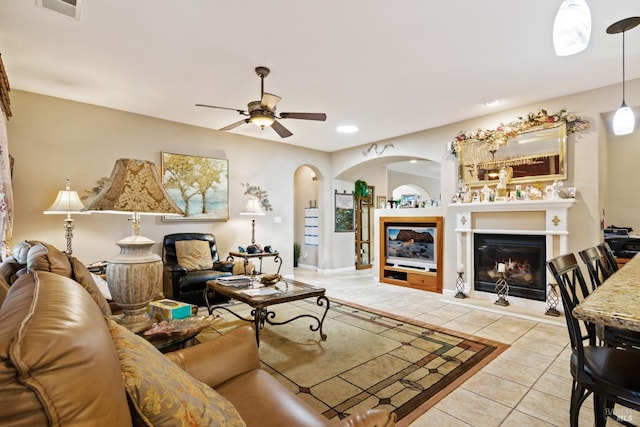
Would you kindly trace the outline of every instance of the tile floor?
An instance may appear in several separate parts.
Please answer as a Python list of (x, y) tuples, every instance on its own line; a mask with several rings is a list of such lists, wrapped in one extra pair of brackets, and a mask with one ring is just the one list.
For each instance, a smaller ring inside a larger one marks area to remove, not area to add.
[[(452, 297), (376, 282), (370, 269), (337, 273), (323, 273), (297, 268), (294, 273), (295, 279), (326, 288), (328, 297), (351, 302), (463, 332), (509, 344), (511, 347), (410, 425), (414, 427), (429, 426), (448, 427), (479, 426), (569, 426), (569, 402), (571, 386), (569, 367), (570, 348), (563, 317), (555, 318), (534, 313), (496, 312), (491, 308), (465, 303)], [(580, 415), (580, 426), (593, 426), (591, 398), (587, 398)], [(615, 411), (634, 424), (640, 424), (640, 413), (617, 407)], [(606, 426), (621, 426), (610, 419)]]

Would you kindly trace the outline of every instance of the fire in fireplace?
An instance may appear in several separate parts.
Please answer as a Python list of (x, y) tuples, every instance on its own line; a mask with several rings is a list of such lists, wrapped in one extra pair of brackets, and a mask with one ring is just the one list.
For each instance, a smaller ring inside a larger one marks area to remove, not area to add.
[(497, 269), (498, 263), (504, 263), (506, 268), (505, 276), (509, 284), (509, 295), (513, 296), (542, 301), (546, 300), (546, 273), (545, 269), (546, 251), (546, 237), (542, 235), (485, 234), (478, 233), (474, 235), (474, 289), (480, 291), (495, 292), (495, 286), (498, 276)]

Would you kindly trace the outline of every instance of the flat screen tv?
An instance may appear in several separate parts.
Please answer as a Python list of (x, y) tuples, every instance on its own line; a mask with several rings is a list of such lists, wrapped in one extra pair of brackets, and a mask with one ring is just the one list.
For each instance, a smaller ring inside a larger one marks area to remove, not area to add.
[(386, 242), (386, 264), (398, 267), (413, 268), (425, 271), (435, 271), (437, 264), (436, 254), (437, 234), (437, 227), (423, 226), (399, 225), (389, 224), (385, 226)]

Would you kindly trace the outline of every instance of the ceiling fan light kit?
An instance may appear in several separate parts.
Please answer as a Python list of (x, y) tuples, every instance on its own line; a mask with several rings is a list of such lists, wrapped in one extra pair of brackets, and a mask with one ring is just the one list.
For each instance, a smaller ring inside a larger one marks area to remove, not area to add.
[(610, 25), (606, 31), (609, 34), (615, 34), (622, 33), (622, 48), (623, 52), (622, 59), (622, 86), (623, 90), (622, 95), (622, 102), (620, 107), (615, 113), (613, 121), (613, 131), (615, 135), (626, 135), (632, 133), (635, 127), (635, 119), (634, 112), (627, 105), (625, 99), (625, 32), (636, 27), (640, 22), (640, 17), (629, 17), (616, 22)]
[(556, 16), (553, 27), (553, 44), (556, 55), (561, 56), (569, 56), (583, 51), (589, 45), (591, 30), (591, 16), (589, 7), (585, 0), (564, 0), (561, 5)]
[(254, 69), (261, 80), (261, 87), (260, 100), (249, 102), (246, 110), (202, 104), (195, 104), (196, 106), (220, 109), (233, 110), (237, 112), (242, 116), (248, 117), (219, 129), (221, 131), (231, 130), (245, 123), (251, 123), (261, 128), (270, 127), (282, 138), (287, 138), (293, 134), (277, 120), (282, 119), (298, 119), (320, 121), (326, 121), (326, 114), (322, 113), (303, 113), (283, 112), (278, 116), (276, 113), (276, 104), (282, 99), (279, 96), (264, 92), (264, 78), (268, 76), (270, 71), (267, 67), (259, 66)]

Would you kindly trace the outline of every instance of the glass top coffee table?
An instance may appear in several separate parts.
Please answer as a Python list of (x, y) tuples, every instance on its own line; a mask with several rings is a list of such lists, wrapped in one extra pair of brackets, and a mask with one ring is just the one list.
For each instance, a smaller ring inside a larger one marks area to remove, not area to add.
[[(309, 318), (314, 320), (314, 324), (309, 326), (311, 331), (318, 331), (323, 342), (327, 337), (322, 328), (324, 320), (331, 304), (325, 294), (325, 289), (313, 286), (291, 279), (282, 279), (272, 285), (262, 285), (254, 278), (249, 282), (224, 282), (220, 280), (208, 280), (204, 293), (205, 302), (210, 315), (216, 310), (224, 310), (242, 320), (254, 323), (257, 345), (261, 344), (259, 335), (266, 322), (271, 325), (283, 325), (301, 318)], [(284, 321), (274, 321), (277, 313), (267, 308), (274, 305), (316, 297), (316, 304), (321, 307), (327, 305), (321, 317), (311, 314), (302, 314)], [(211, 305), (209, 301), (217, 293), (245, 303), (252, 307), (251, 318), (244, 318), (225, 306)]]

